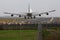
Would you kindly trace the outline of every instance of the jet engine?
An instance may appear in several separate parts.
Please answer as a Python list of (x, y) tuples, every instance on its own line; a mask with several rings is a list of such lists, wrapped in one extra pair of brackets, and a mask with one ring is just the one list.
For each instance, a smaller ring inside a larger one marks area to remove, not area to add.
[(41, 16), (41, 14), (38, 15)]
[(13, 17), (13, 14), (10, 15)]
[(18, 16), (21, 17), (21, 15)]
[(46, 15), (49, 15), (47, 12)]

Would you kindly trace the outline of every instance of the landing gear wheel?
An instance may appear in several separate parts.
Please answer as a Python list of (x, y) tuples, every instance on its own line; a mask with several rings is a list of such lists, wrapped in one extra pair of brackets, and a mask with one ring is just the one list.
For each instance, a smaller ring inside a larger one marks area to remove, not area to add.
[(29, 20), (29, 17), (28, 18)]
[(34, 20), (36, 18), (34, 15)]
[(31, 18), (32, 20), (32, 17)]
[(26, 19), (26, 15), (24, 18)]

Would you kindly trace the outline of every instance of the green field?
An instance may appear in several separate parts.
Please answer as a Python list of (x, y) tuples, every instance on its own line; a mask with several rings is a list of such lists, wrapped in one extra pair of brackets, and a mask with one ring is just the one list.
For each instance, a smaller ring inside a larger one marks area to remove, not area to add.
[(0, 30), (0, 40), (36, 40), (37, 39), (36, 36), (37, 38), (36, 32), (37, 34), (37, 30)]
[(20, 40), (37, 40), (37, 30), (21, 30), (20, 33), (21, 31)]
[(0, 40), (20, 40), (20, 31), (18, 30), (0, 30)]
[[(0, 40), (37, 40), (37, 39), (38, 35), (37, 37), (38, 31), (39, 30), (0, 30)], [(60, 40), (60, 27), (55, 27), (57, 28), (51, 28), (49, 29), (43, 28), (42, 32), (43, 40)]]

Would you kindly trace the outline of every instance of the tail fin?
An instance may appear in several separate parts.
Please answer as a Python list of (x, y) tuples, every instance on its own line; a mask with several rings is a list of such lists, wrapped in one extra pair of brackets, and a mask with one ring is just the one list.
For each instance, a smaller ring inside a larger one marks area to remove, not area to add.
[(30, 2), (28, 5), (28, 11), (30, 14)]

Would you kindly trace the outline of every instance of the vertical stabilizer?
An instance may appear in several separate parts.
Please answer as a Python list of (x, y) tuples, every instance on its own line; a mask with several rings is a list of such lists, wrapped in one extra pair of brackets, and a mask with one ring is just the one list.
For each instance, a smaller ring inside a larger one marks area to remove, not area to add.
[(28, 11), (30, 14), (30, 2), (28, 5)]

